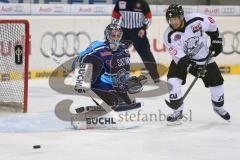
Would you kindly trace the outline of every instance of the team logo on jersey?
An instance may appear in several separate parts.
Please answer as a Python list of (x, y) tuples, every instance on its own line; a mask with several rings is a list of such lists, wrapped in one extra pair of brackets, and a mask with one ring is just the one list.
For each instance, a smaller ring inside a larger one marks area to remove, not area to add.
[(199, 37), (195, 36), (194, 37), (188, 38), (185, 42), (184, 51), (188, 56), (192, 57), (197, 54), (204, 45), (203, 42), (199, 44)]
[(181, 35), (180, 34), (176, 34), (174, 37), (174, 41), (177, 41), (181, 39)]
[(122, 9), (126, 9), (126, 2), (124, 1), (119, 1), (119, 8)]
[(116, 77), (114, 78), (116, 78), (115, 85), (118, 86), (119, 89), (124, 90), (126, 87), (127, 78), (126, 80), (127, 76), (126, 78), (127, 72), (124, 68), (123, 68), (121, 69), (116, 73)]
[(196, 24), (195, 24), (191, 26), (191, 28), (194, 34), (195, 33), (199, 31), (201, 31), (202, 28), (200, 23)]
[(215, 23), (215, 21), (212, 17), (208, 17), (208, 19), (211, 23)]

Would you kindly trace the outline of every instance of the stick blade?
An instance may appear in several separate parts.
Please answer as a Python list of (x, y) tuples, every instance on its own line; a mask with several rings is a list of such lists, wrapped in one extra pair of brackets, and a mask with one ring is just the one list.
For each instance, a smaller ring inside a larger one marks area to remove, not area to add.
[(165, 99), (165, 103), (171, 108), (176, 110), (178, 108), (183, 104), (183, 101), (171, 102), (170, 102), (166, 100)]

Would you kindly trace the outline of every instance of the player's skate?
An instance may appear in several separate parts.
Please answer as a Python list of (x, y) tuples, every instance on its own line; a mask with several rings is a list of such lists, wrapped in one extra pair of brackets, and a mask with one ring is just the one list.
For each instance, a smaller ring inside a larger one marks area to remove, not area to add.
[(174, 112), (173, 113), (168, 115), (167, 118), (167, 125), (171, 125), (169, 126), (174, 125), (180, 125), (181, 124), (181, 120), (183, 117), (182, 110), (174, 110)]
[(228, 121), (230, 121), (230, 117), (231, 118), (229, 113), (222, 107), (218, 107), (214, 106), (213, 108), (214, 110), (219, 116)]

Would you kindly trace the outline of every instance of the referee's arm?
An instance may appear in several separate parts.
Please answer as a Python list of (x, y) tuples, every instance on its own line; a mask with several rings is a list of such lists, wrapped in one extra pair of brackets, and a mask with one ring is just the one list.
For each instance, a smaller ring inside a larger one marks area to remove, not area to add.
[(143, 23), (143, 29), (146, 29), (144, 30), (148, 29), (149, 25), (150, 26), (152, 19), (152, 14), (149, 6), (148, 3), (145, 2), (143, 9), (144, 18)]
[(121, 15), (119, 11), (119, 6), (117, 2), (116, 3), (114, 9), (112, 13), (112, 18), (111, 23), (115, 24), (119, 24), (120, 19)]

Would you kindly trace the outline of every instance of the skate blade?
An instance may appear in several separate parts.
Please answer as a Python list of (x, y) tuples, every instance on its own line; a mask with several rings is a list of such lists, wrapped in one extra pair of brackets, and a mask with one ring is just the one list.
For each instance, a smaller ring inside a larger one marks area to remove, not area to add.
[(182, 121), (181, 120), (177, 120), (179, 121), (171, 122), (167, 121), (167, 126), (175, 126), (182, 125)]

